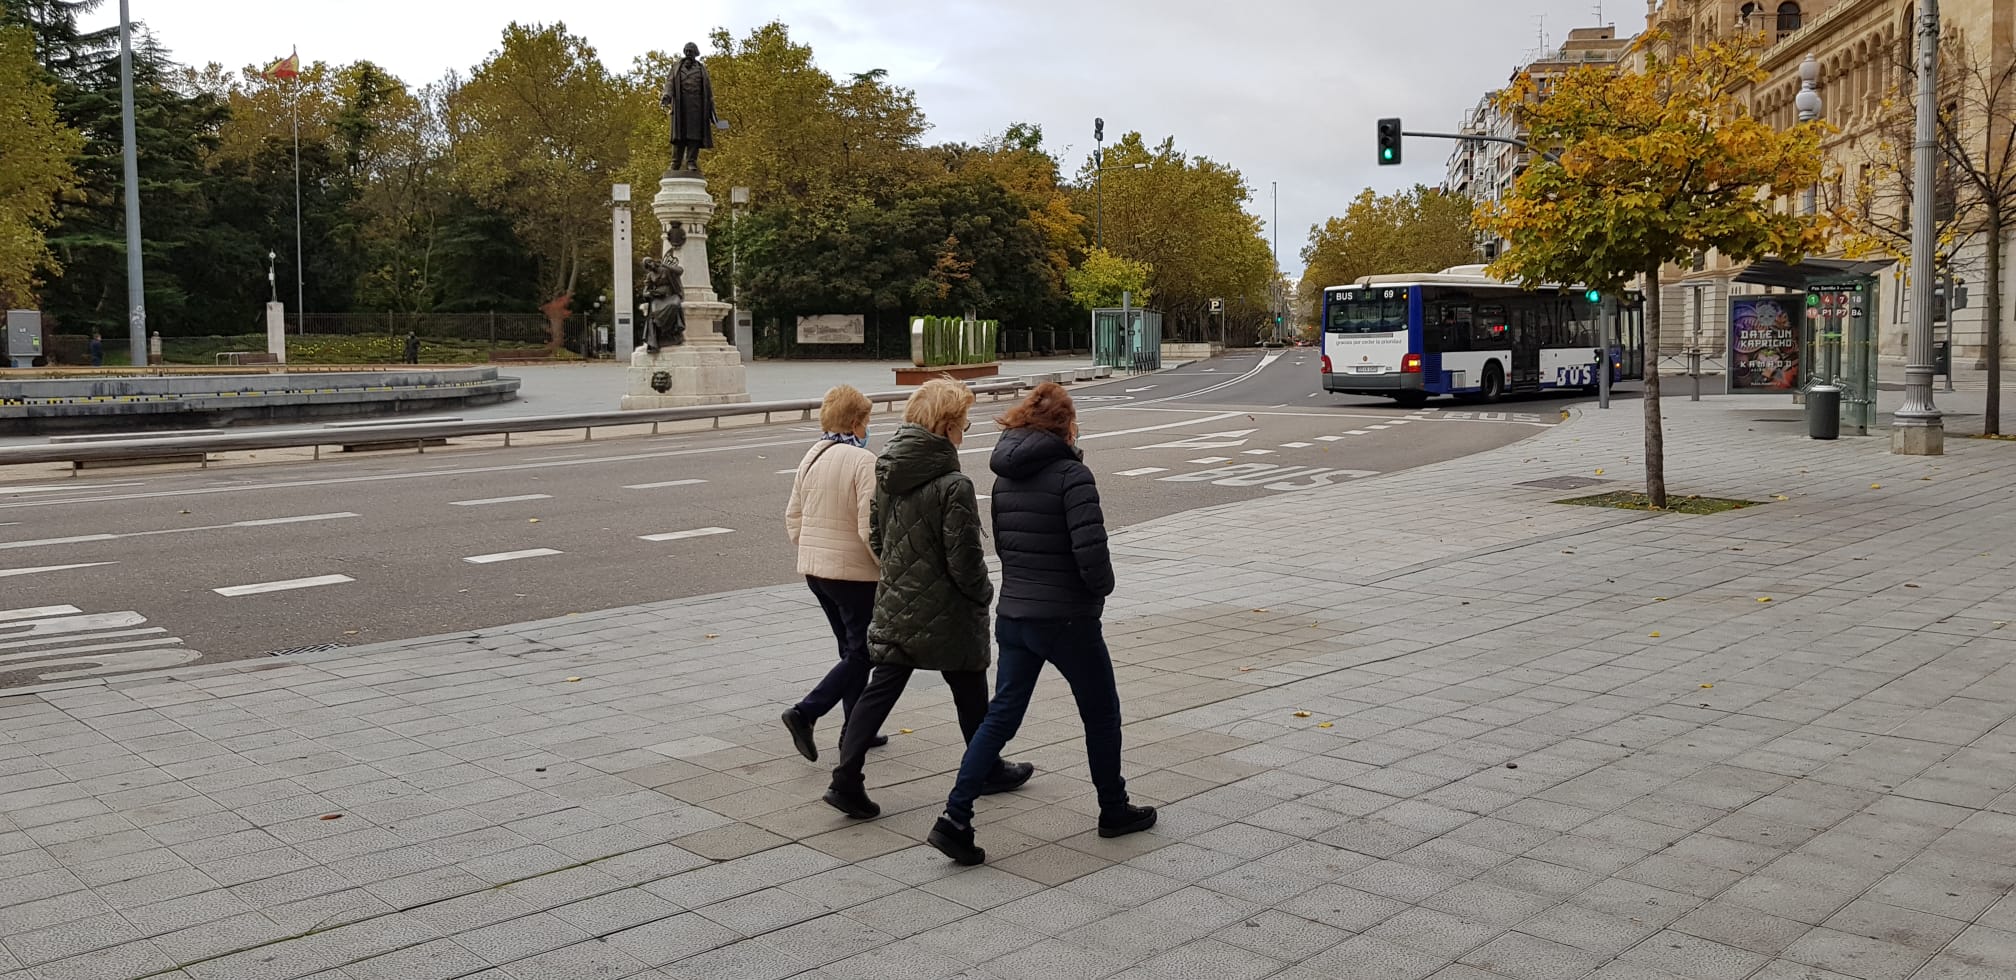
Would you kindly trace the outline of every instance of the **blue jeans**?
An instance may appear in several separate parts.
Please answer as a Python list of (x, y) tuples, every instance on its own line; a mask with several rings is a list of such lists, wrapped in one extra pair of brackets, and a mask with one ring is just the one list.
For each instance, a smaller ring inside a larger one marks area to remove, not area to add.
[(977, 732), (971, 738), (954, 787), (947, 802), (946, 813), (959, 823), (971, 823), (974, 805), (1003, 748), (1018, 733), (1044, 663), (1054, 665), (1071, 688), (1084, 728), (1090, 772), (1102, 809), (1115, 809), (1130, 801), (1121, 774), (1121, 712), (1114, 671), (1100, 622), (1095, 619), (1033, 620), (1002, 618), (995, 623), (998, 654), (996, 693)]
[(807, 576), (808, 586), (822, 606), (838, 643), (839, 661), (804, 699), (796, 705), (796, 710), (809, 721), (818, 720), (837, 706), (843, 706), (849, 716), (868, 682), (872, 665), (866, 639), (877, 583), (825, 579)]

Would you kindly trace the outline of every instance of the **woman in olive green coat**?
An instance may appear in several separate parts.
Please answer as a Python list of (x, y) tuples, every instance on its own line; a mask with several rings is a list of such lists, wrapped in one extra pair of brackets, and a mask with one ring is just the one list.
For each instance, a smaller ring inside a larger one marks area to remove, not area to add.
[[(881, 573), (868, 639), (874, 672), (843, 729), (840, 758), (824, 801), (852, 817), (866, 820), (881, 812), (865, 792), (863, 766), (868, 747), (916, 670), (940, 671), (952, 691), (962, 733), (969, 742), (986, 714), (989, 695), (986, 671), (991, 662), (988, 611), (995, 594), (986, 564), (976, 493), (972, 481), (959, 470), (959, 453), (974, 396), (963, 384), (940, 378), (922, 385), (906, 405), (905, 420), (877, 462), (870, 543), (880, 562)], [(998, 762), (982, 793), (1005, 792), (1026, 782), (1034, 770), (1030, 764)]]

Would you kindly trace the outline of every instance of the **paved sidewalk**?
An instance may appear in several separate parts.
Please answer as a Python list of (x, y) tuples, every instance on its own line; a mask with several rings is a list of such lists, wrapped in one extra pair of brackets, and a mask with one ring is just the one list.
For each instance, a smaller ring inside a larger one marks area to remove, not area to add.
[(1145, 523), (1116, 538), (1122, 587), (1108, 618), (1128, 718), (1126, 768), (1137, 797), (1166, 807), (1157, 831), (1115, 841), (1097, 839), (1074, 709), (1051, 675), (1010, 754), (1040, 767), (1024, 793), (984, 800), (977, 815), (989, 865), (960, 870), (918, 843), (946, 792), (959, 738), (943, 689), (920, 681), (890, 722), (908, 729), (870, 759), (870, 785), (886, 816), (852, 824), (817, 802), (826, 774), (795, 756), (775, 717), (831, 660), (824, 622), (802, 587), (768, 589), (323, 656), (0, 698), (0, 976), (67, 977), (972, 978), (1544, 980), (1872, 980), (2016, 977), (2016, 628), (2016, 446), (1953, 438), (1943, 459), (1893, 458), (1879, 439), (1816, 443), (1719, 402), (1669, 402), (1669, 480), (1677, 492), (1743, 496), (1766, 505), (1715, 517), (1634, 514), (1550, 502), (1611, 487), (1539, 489), (1534, 480), (1638, 478), (1638, 405), (1596, 412), (1506, 449), (1451, 464)]

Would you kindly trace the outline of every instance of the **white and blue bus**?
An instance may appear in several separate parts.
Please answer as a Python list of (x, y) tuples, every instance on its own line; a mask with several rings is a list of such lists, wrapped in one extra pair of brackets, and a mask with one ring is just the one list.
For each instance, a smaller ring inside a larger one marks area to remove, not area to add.
[(1391, 397), (1411, 407), (1441, 394), (1494, 402), (1506, 394), (1568, 389), (1592, 390), (1599, 384), (1598, 363), (1607, 364), (1615, 381), (1642, 376), (1642, 315), (1639, 305), (1569, 287), (1524, 288), (1485, 276), (1481, 266), (1463, 266), (1433, 274), (1367, 276), (1350, 285), (1323, 290), (1321, 370), (1325, 392)]

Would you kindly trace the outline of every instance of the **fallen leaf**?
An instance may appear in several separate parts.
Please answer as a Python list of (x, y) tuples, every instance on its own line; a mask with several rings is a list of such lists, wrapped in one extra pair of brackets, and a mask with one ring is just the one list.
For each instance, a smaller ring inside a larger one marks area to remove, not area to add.
[(1669, 601), (1667, 597), (1655, 597), (1653, 601), (1658, 602), (1662, 602)]
[(1703, 689), (1710, 689), (1715, 686), (1711, 683), (1704, 683), (1699, 686)]
[(1600, 476), (1605, 474), (1605, 469), (1599, 468), (1594, 470), (1594, 474)]
[(1917, 589), (1921, 587), (1917, 584), (1911, 583), (1905, 583), (1904, 587), (1911, 589)]
[(1317, 725), (1317, 728), (1328, 729), (1333, 727), (1333, 723), (1326, 721)]
[(538, 518), (530, 518), (527, 523), (532, 523), (534, 524), (539, 523), (542, 521)]
[(1519, 768), (1519, 765), (1516, 763), (1509, 763), (1504, 764), (1506, 769), (1515, 770)]
[(1921, 477), (1921, 482), (1929, 482), (1933, 479), (1929, 476)]
[(1256, 614), (1264, 614), (1269, 612), (1270, 610), (1261, 608), (1250, 610)]
[(1769, 603), (1774, 600), (1770, 597), (1759, 597), (1756, 602), (1763, 603)]
[(1780, 494), (1778, 495), (1773, 495), (1773, 499), (1781, 501), (1785, 501), (1789, 500), (1789, 497), (1785, 495)]
[(343, 635), (350, 636), (358, 635), (360, 631), (356, 630), (348, 630), (344, 631)]
[(704, 634), (704, 639), (714, 639), (719, 638), (719, 634), (713, 633)]
[(1301, 718), (1306, 718), (1311, 717), (1311, 713), (1307, 711), (1297, 711), (1293, 713), (1294, 717)]
[(1248, 672), (1254, 669), (1253, 667), (1249, 666), (1242, 666), (1237, 669), (1241, 672)]
[(904, 735), (913, 734), (915, 730), (904, 728), (900, 729), (898, 733)]
[(1661, 636), (1660, 632), (1650, 632), (1649, 636), (1653, 638), (1657, 638)]
[(326, 814), (319, 817), (320, 820), (325, 821), (330, 821), (337, 820), (342, 818), (342, 814), (338, 813), (333, 814)]
[(1882, 485), (1879, 483), (1872, 483), (1870, 489), (1881, 489)]

